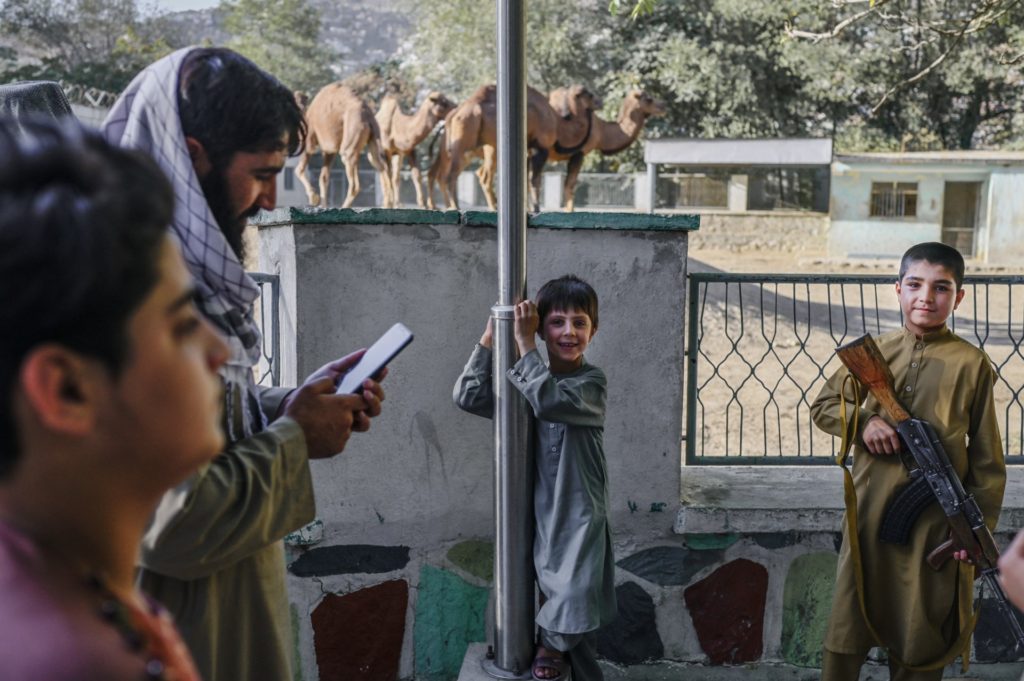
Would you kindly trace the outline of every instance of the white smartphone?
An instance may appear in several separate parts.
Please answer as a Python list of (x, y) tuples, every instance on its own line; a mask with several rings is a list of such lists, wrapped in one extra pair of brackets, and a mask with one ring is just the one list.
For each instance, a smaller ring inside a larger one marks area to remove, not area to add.
[(413, 340), (413, 334), (402, 323), (396, 323), (371, 346), (367, 350), (359, 362), (348, 371), (342, 378), (336, 391), (337, 394), (359, 394), (362, 390), (362, 384), (365, 379), (374, 377), (403, 349)]

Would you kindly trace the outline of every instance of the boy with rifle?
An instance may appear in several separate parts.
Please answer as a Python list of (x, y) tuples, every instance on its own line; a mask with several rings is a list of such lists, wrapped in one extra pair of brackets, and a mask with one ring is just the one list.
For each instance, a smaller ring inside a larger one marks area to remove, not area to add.
[[(855, 422), (853, 475), (856, 503), (856, 538), (845, 525), (831, 613), (824, 648), (822, 681), (855, 681), (870, 648), (879, 645), (888, 649), (891, 678), (900, 681), (941, 680), (944, 666), (961, 653), (966, 664), (969, 654), (974, 572), (967, 550), (957, 550), (937, 569), (927, 563), (927, 556), (950, 537), (949, 524), (940, 504), (930, 504), (921, 511), (904, 544), (887, 542), (879, 536), (889, 505), (912, 479), (904, 463), (905, 449), (891, 416), (863, 385), (858, 392), (863, 404), (850, 404), (849, 419), (842, 418), (842, 402), (854, 403), (853, 383), (843, 383), (849, 373), (843, 367), (830, 378), (810, 409), (817, 426), (838, 437)], [(938, 242), (914, 245), (903, 256), (896, 288), (905, 327), (877, 338), (878, 349), (893, 375), (896, 394), (908, 413), (931, 424), (966, 492), (973, 496), (989, 530), (995, 529), (1007, 476), (993, 399), (994, 370), (986, 354), (949, 331), (945, 322), (963, 299), (964, 260), (958, 251)], [(857, 587), (857, 574), (863, 574), (862, 590)]]

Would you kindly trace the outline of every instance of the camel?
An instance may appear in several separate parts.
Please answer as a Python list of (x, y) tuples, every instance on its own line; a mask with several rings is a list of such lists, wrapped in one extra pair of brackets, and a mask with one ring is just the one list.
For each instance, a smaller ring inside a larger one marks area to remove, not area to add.
[(416, 147), (455, 106), (453, 102), (439, 92), (434, 91), (429, 93), (414, 115), (407, 115), (400, 110), (398, 98), (390, 94), (385, 96), (376, 117), (381, 133), (382, 146), (391, 171), (391, 182), (394, 189), (396, 201), (400, 182), (400, 171), (405, 158), (409, 159), (417, 200), (417, 205), (421, 208), (425, 207), (420, 170), (416, 158)]
[[(457, 178), (465, 164), (466, 153), (482, 156), (483, 161), (477, 173), (489, 207), (493, 210), (496, 205), (493, 184), (496, 167), (497, 119), (496, 104), (496, 85), (484, 85), (450, 113), (445, 122), (445, 143), (428, 177), (428, 198), (432, 203), (432, 187), (435, 180), (439, 182), (449, 208), (458, 209), (456, 189)], [(582, 148), (583, 138), (573, 146), (566, 148), (559, 145), (560, 122), (569, 120), (572, 111), (582, 112), (593, 105), (593, 96), (583, 87), (571, 88), (566, 99), (573, 99), (571, 105), (567, 102), (563, 110), (558, 113), (538, 90), (527, 87), (527, 146), (529, 150), (529, 172), (532, 209), (537, 211), (542, 170), (552, 149), (557, 146), (567, 153), (574, 153)]]
[(623, 100), (617, 122), (608, 122), (593, 113), (588, 138), (581, 148), (572, 153), (562, 153), (557, 149), (553, 150), (549, 160), (555, 161), (568, 160), (567, 171), (563, 189), (566, 210), (571, 212), (574, 208), (574, 193), (577, 180), (585, 155), (597, 149), (604, 155), (613, 155), (626, 149), (636, 140), (649, 117), (663, 115), (666, 107), (642, 90), (632, 90)]
[[(380, 142), (381, 133), (370, 107), (347, 86), (337, 82), (323, 87), (313, 99), (306, 111), (307, 134), (305, 148), (294, 171), (306, 190), (310, 205), (328, 204), (330, 168), (335, 156), (340, 154), (348, 180), (348, 192), (341, 207), (349, 208), (360, 191), (358, 168), (359, 153), (367, 146), (369, 161), (379, 174), (384, 193), (384, 207), (394, 207), (395, 197), (386, 161)], [(323, 163), (319, 178), (319, 195), (314, 189), (306, 176), (309, 159), (319, 147), (322, 153)]]

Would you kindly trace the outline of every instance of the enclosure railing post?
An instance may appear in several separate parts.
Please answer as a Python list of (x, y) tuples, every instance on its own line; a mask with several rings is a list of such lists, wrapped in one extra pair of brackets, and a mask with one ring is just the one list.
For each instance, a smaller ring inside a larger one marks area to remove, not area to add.
[(493, 371), (495, 403), (494, 437), (495, 441), (495, 593), (494, 663), (484, 665), (490, 675), (505, 678), (528, 676), (533, 653), (534, 599), (532, 556), (533, 523), (532, 498), (533, 468), (529, 443), (529, 420), (525, 399), (507, 382), (506, 373), (516, 361), (514, 334), (514, 304), (526, 295), (526, 161), (525, 0), (497, 0), (498, 88), (498, 251), (499, 297), (494, 310), (494, 338)]

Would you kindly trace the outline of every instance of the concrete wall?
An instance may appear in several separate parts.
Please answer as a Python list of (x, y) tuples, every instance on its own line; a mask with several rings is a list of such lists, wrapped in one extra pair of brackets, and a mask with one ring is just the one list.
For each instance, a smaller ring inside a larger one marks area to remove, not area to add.
[[(304, 679), (336, 678), (351, 660), (332, 660), (331, 655), (351, 648), (350, 638), (369, 626), (365, 617), (351, 615), (369, 588), (400, 613), (401, 633), (378, 632), (377, 638), (400, 641), (395, 669), (401, 677), (448, 678), (470, 640), (482, 640), (493, 530), (491, 427), (489, 421), (460, 412), (451, 402), (452, 385), (480, 334), (496, 295), (496, 234), (493, 214), (466, 215), (421, 211), (316, 212), (282, 209), (261, 224), (259, 270), (281, 274), (284, 346), (283, 373), (286, 382), (305, 376), (330, 359), (371, 342), (395, 321), (403, 321), (417, 338), (395, 362), (387, 380), (385, 410), (368, 434), (354, 436), (343, 455), (313, 465), (320, 525), (292, 541), (316, 546), (293, 549), (291, 588)], [(535, 216), (529, 235), (529, 292), (551, 277), (572, 272), (592, 281), (601, 299), (601, 324), (587, 358), (607, 371), (610, 388), (605, 432), (616, 548), (622, 555), (672, 539), (682, 424), (683, 319), (688, 226), (697, 224), (692, 216), (580, 214)]]
[(988, 195), (982, 197), (983, 209), (987, 214), (987, 239), (984, 243), (987, 262), (1019, 266), (1024, 258), (1024, 181), (1024, 173), (1017, 169), (995, 169), (988, 179)]
[(809, 257), (825, 255), (827, 236), (829, 228), (829, 218), (826, 214), (795, 212), (701, 212), (700, 230), (690, 235), (690, 247), (695, 250), (718, 249), (739, 253), (763, 251), (790, 253)]

